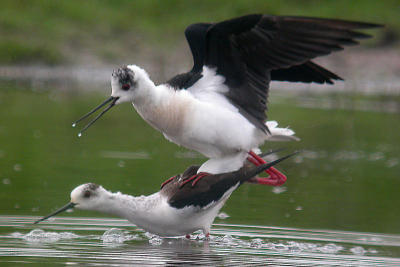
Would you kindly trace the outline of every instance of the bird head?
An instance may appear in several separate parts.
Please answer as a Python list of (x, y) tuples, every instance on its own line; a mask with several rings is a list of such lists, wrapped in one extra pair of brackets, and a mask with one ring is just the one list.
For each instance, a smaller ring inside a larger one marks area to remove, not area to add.
[(75, 188), (71, 193), (71, 202), (70, 202), (59, 209), (48, 215), (36, 221), (35, 224), (36, 224), (47, 219), (70, 209), (74, 208), (83, 210), (102, 211), (107, 204), (107, 196), (109, 192), (102, 187), (92, 183), (86, 183)]
[(112, 91), (111, 96), (118, 100), (116, 100), (115, 104), (118, 104), (126, 102), (134, 102), (136, 101), (145, 95), (145, 91), (146, 85), (149, 80), (148, 74), (142, 69), (134, 65), (125, 66), (113, 71), (111, 81), (111, 85)]
[(109, 104), (101, 113), (86, 126), (82, 130), (78, 135), (79, 136), (104, 114), (115, 105), (127, 102), (131, 102), (136, 103), (146, 98), (147, 94), (147, 89), (150, 87), (154, 87), (154, 83), (150, 79), (146, 71), (134, 65), (125, 66), (113, 71), (111, 79), (111, 85), (112, 89), (111, 96), (98, 106), (92, 110), (75, 122), (72, 126), (75, 127), (77, 123), (88, 117), (99, 109), (108, 104)]
[(107, 192), (102, 186), (97, 185), (93, 183), (86, 183), (75, 188), (71, 193), (71, 202), (74, 203), (74, 208), (85, 210), (93, 210), (98, 211), (100, 206), (102, 207), (107, 198), (105, 197)]

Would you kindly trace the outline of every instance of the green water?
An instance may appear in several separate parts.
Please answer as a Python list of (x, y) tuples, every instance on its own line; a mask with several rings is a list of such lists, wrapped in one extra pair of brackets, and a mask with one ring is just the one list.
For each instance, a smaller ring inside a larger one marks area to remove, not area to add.
[[(261, 148), (265, 151), (286, 146), (286, 150), (277, 153), (282, 156), (297, 150), (303, 150), (300, 154), (278, 165), (278, 169), (288, 177), (287, 183), (278, 190), (271, 187), (246, 184), (236, 190), (222, 211), (231, 216), (223, 220), (217, 218), (216, 222), (232, 224), (321, 229), (379, 233), (400, 234), (399, 222), (400, 216), (400, 117), (398, 112), (387, 112), (383, 109), (368, 108), (364, 110), (357, 109), (357, 103), (381, 103), (384, 107), (388, 101), (400, 101), (390, 97), (361, 97), (342, 95), (333, 95), (300, 97), (285, 93), (273, 92), (271, 96), (268, 114), (270, 119), (278, 121), (281, 127), (290, 126), (302, 140), (298, 142), (268, 143)], [(199, 164), (207, 160), (202, 156), (171, 143), (141, 119), (131, 105), (125, 104), (112, 109), (79, 138), (77, 134), (86, 122), (72, 128), (72, 123), (107, 97), (97, 93), (82, 93), (46, 90), (40, 91), (27, 90), (24, 85), (14, 84), (0, 87), (0, 215), (42, 216), (68, 202), (70, 191), (78, 185), (88, 182), (100, 184), (107, 189), (134, 195), (150, 194), (158, 190), (161, 183), (171, 176), (183, 172), (190, 164)], [(100, 217), (105, 215), (83, 211), (78, 211), (64, 216)], [(325, 102), (346, 103), (350, 100), (351, 105), (344, 108), (341, 104), (326, 109)], [(309, 108), (303, 99), (310, 99), (321, 104), (319, 108)]]
[(308, 230), (292, 228), (221, 224), (214, 225), (209, 240), (193, 234), (190, 240), (183, 238), (160, 238), (143, 233), (125, 220), (104, 218), (71, 218), (62, 217), (44, 222), (39, 229), (32, 230), (32, 216), (0, 216), (1, 228), (18, 230), (7, 235), (0, 233), (0, 262), (1, 266), (122, 266), (271, 266), (336, 267), (340, 266), (367, 267), (400, 266), (399, 252), (400, 236), (380, 234), (323, 230)]

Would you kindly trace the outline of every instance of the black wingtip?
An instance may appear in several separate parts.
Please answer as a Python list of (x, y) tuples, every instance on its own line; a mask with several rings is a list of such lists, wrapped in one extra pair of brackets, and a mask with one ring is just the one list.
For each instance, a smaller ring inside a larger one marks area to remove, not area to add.
[(287, 159), (300, 152), (302, 152), (299, 150), (294, 152), (293, 153), (286, 156), (280, 158), (274, 161), (267, 163), (254, 167), (247, 171), (246, 172), (248, 179), (250, 179), (255, 176), (266, 170), (271, 167)]
[(286, 149), (286, 147), (282, 148), (276, 149), (275, 150), (271, 150), (267, 152), (261, 153), (259, 156), (262, 158), (275, 153), (282, 151)]

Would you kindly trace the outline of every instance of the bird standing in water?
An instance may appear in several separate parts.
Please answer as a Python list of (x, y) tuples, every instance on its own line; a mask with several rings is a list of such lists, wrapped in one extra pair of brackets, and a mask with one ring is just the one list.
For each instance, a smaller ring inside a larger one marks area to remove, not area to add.
[(188, 235), (200, 229), (208, 236), (213, 222), (219, 211), (235, 189), (248, 180), (257, 184), (256, 175), (265, 170), (293, 155), (292, 154), (269, 163), (251, 167), (243, 167), (238, 171), (214, 175), (209, 175), (198, 181), (196, 186), (186, 181), (196, 173), (199, 166), (191, 166), (182, 174), (176, 176), (158, 192), (148, 196), (135, 197), (119, 193), (112, 193), (93, 183), (89, 183), (78, 186), (71, 193), (71, 202), (54, 212), (36, 221), (36, 224), (53, 216), (72, 208), (96, 211), (119, 216), (124, 218), (141, 228), (156, 235), (167, 237)]
[[(84, 128), (80, 134), (108, 110), (115, 105), (130, 101), (142, 118), (157, 130), (161, 131), (168, 140), (182, 146), (199, 152), (210, 159), (198, 169), (198, 173), (204, 172), (214, 174), (235, 171), (242, 167), (246, 158), (254, 159), (253, 151), (266, 141), (277, 141), (298, 140), (289, 128), (278, 128), (276, 122), (267, 120), (266, 114), (270, 81), (276, 81), (328, 83), (332, 84), (334, 80), (342, 80), (339, 76), (310, 61), (314, 58), (342, 50), (344, 45), (359, 44), (354, 40), (370, 37), (370, 36), (353, 30), (371, 28), (380, 26), (375, 24), (328, 19), (287, 16), (275, 16), (254, 14), (228, 20), (218, 23), (199, 23), (191, 25), (186, 29), (185, 34), (193, 56), (194, 66), (189, 72), (178, 75), (157, 87), (142, 68), (134, 65), (126, 66), (113, 71), (111, 82), (112, 92), (110, 97), (98, 107), (77, 121), (78, 122), (109, 103), (106, 109)], [(266, 171), (271, 175), (272, 169)], [(275, 170), (277, 175), (283, 175)]]

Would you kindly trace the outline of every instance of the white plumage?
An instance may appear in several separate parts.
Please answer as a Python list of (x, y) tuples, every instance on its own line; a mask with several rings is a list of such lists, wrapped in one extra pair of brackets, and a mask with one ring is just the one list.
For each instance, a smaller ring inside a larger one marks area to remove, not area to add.
[(156, 193), (148, 196), (136, 197), (120, 193), (112, 193), (106, 190), (101, 186), (91, 183), (84, 184), (77, 187), (71, 192), (71, 202), (54, 212), (36, 221), (38, 223), (71, 208), (96, 211), (114, 215), (125, 218), (142, 229), (160, 236), (180, 236), (190, 234), (198, 230), (202, 230), (208, 236), (212, 224), (219, 211), (235, 189), (246, 181), (251, 181), (257, 183), (256, 175), (291, 156), (290, 155), (271, 162), (250, 168), (244, 167), (238, 171), (214, 175), (208, 175), (196, 182), (196, 187), (192, 183), (191, 177), (196, 173), (199, 166), (190, 166), (183, 174), (175, 176)]
[(118, 192), (113, 194), (100, 186), (93, 191), (91, 198), (85, 198), (84, 194), (88, 189), (88, 184), (83, 184), (74, 189), (71, 193), (71, 202), (76, 204), (74, 208), (82, 210), (90, 210), (115, 215), (126, 219), (144, 230), (162, 237), (183, 236), (194, 232), (201, 229), (205, 234), (209, 233), (212, 224), (218, 213), (237, 185), (226, 192), (222, 198), (216, 202), (212, 202), (206, 207), (201, 207), (190, 206), (180, 209), (171, 207), (168, 203), (168, 197), (159, 192), (146, 196), (135, 197)]
[(199, 152), (210, 158), (199, 170), (199, 172), (218, 173), (236, 170), (243, 166), (247, 153), (257, 148), (267, 140), (276, 141), (298, 140), (291, 129), (278, 128), (276, 122), (266, 122), (267, 118), (266, 114), (270, 81), (277, 81), (331, 83), (342, 78), (309, 60), (313, 58), (342, 50), (344, 45), (357, 44), (356, 40), (370, 36), (352, 30), (380, 26), (374, 24), (338, 20), (284, 16), (273, 16), (258, 14), (253, 14), (217, 23), (200, 23), (191, 25), (186, 29), (185, 34), (193, 56), (194, 66), (189, 72), (177, 75), (165, 83), (156, 87), (144, 70), (134, 65), (126, 66), (114, 71), (111, 82), (112, 90), (111, 97), (97, 108), (82, 118), (86, 117), (105, 104), (112, 102), (86, 129), (106, 111), (116, 104), (131, 102), (140, 115), (152, 126), (163, 133), (167, 139), (177, 144)]
[(177, 144), (199, 152), (211, 159), (199, 169), (199, 172), (220, 173), (234, 171), (242, 167), (248, 151), (255, 149), (266, 140), (271, 139), (275, 141), (280, 140), (297, 140), (290, 129), (277, 128), (277, 122), (269, 122), (266, 126), (271, 126), (270, 133), (265, 133), (245, 118), (236, 107), (231, 104), (223, 94), (228, 91), (228, 87), (223, 84), (225, 80), (222, 76), (216, 75), (215, 71), (204, 66), (203, 77), (192, 87), (186, 90), (176, 90), (167, 84), (155, 86), (145, 71), (136, 66), (132, 65), (127, 67), (125, 71), (131, 71), (133, 75), (132, 87), (127, 91), (122, 90), (119, 81), (121, 76), (113, 75), (112, 80), (112, 91), (111, 96), (116, 99), (115, 104), (131, 102), (143, 119), (156, 129), (162, 132), (167, 139)]

